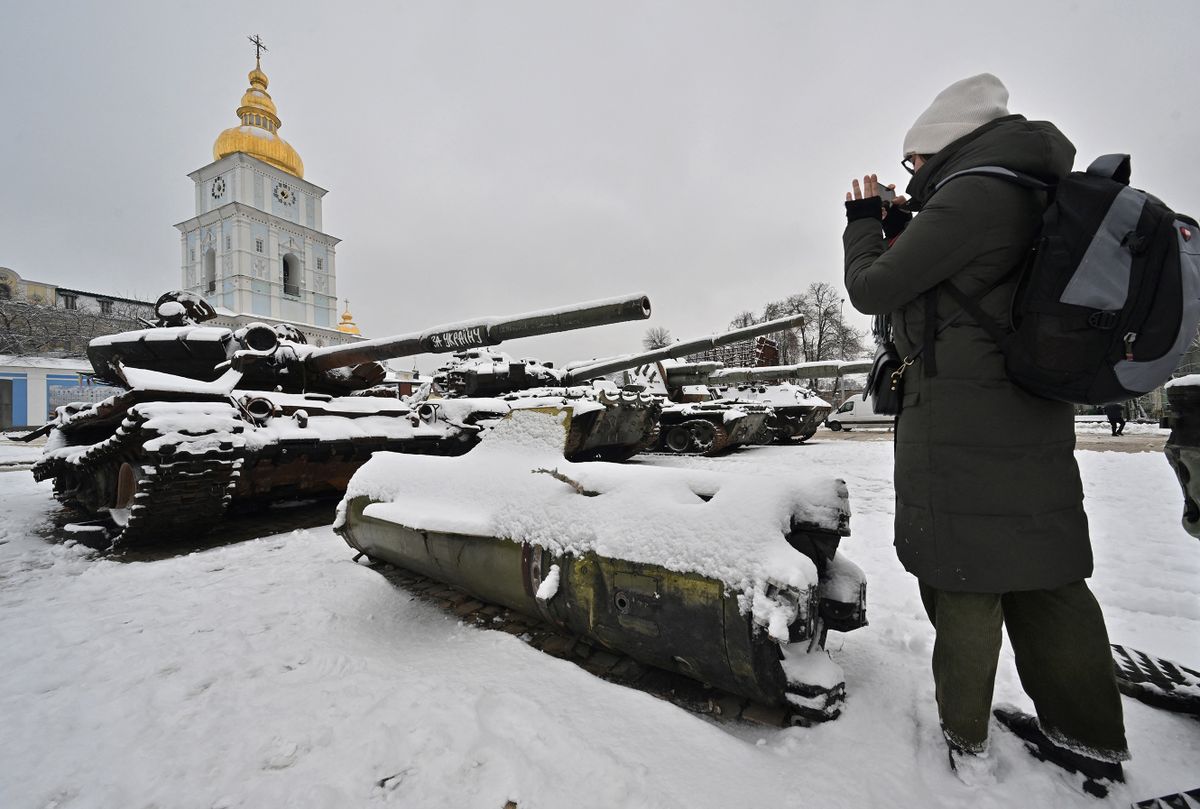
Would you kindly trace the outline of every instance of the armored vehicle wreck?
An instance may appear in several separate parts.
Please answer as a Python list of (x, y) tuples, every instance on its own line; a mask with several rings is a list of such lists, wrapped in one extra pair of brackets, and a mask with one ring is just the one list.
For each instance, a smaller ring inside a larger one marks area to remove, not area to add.
[(572, 463), (562, 459), (564, 431), (561, 414), (514, 410), (468, 458), (443, 458), (379, 453), (355, 475), (338, 510), (335, 529), (360, 553), (464, 590), (475, 599), (508, 608), (612, 651), (767, 705), (786, 706), (798, 723), (833, 718), (840, 712), (844, 691), (841, 671), (822, 649), (827, 630), (849, 631), (865, 624), (865, 583), (861, 570), (842, 555), (838, 544), (849, 532), (847, 493), (842, 481), (817, 476), (809, 480), (603, 463)]
[(58, 499), (92, 516), (115, 545), (124, 546), (203, 534), (219, 521), (230, 506), (280, 499), (341, 494), (354, 471), (378, 450), (447, 455), (463, 454), (477, 442), (482, 422), (502, 417), (508, 406), (492, 398), (426, 403), (414, 407), (397, 399), (346, 395), (372, 386), (384, 377), (380, 359), (494, 344), (509, 339), (648, 317), (650, 304), (644, 295), (616, 298), (509, 317), (466, 321), (423, 331), (329, 348), (313, 348), (292, 327), (254, 324), (235, 331), (197, 325), (214, 314), (203, 300), (186, 293), (168, 293), (157, 303), (158, 326), (95, 339), (88, 350), (96, 376), (127, 390), (98, 404), (61, 407), (52, 423), (29, 436), (50, 432), (45, 453), (32, 470), (38, 480), (53, 478)]
[(434, 382), (450, 400), (462, 397), (497, 396), (511, 408), (526, 409), (554, 408), (565, 413), (567, 436), (564, 447), (564, 456), (571, 461), (597, 460), (621, 461), (652, 445), (657, 435), (660, 404), (654, 396), (636, 391), (624, 391), (605, 379), (565, 383), (566, 372), (533, 360), (516, 360), (502, 351), (482, 347), (458, 353), (434, 375)]
[(803, 316), (794, 315), (696, 339), (678, 342), (665, 347), (616, 358), (571, 366), (566, 372), (566, 379), (590, 379), (620, 372), (625, 390), (648, 392), (662, 403), (658, 432), (648, 449), (663, 452), (714, 455), (738, 445), (751, 442), (764, 431), (772, 411), (770, 407), (762, 404), (734, 404), (718, 401), (707, 385), (708, 377), (722, 367), (720, 362), (683, 363), (678, 359), (694, 353), (776, 332), (803, 323)]
[(676, 445), (687, 441), (687, 446), (671, 450), (715, 453), (745, 441), (752, 430), (764, 428), (770, 409), (758, 404), (735, 408), (710, 401), (714, 397), (705, 389), (700, 404), (676, 406), (687, 401), (678, 385), (674, 391), (642, 384), (622, 387), (604, 377), (638, 368), (658, 360), (666, 360), (702, 349), (748, 339), (788, 327), (802, 320), (797, 316), (674, 344), (662, 349), (586, 363), (574, 363), (561, 370), (533, 360), (515, 360), (505, 353), (481, 348), (457, 353), (435, 376), (436, 383), (450, 396), (500, 396), (515, 409), (559, 408), (569, 413), (565, 456), (571, 460), (624, 460), (642, 450), (656, 450), (662, 446), (664, 430), (671, 433)]
[(830, 404), (810, 390), (789, 382), (772, 384), (746, 383), (728, 387), (715, 387), (718, 400), (736, 405), (768, 405), (771, 409), (765, 427), (754, 439), (754, 443), (801, 443), (812, 437), (831, 409)]
[(808, 361), (785, 366), (766, 366), (739, 368), (723, 368), (711, 373), (708, 384), (718, 390), (718, 399), (734, 403), (765, 404), (772, 408), (773, 414), (768, 420), (766, 432), (759, 435), (759, 443), (799, 443), (811, 438), (832, 409), (830, 404), (814, 392), (794, 384), (796, 380), (834, 377), (840, 380), (843, 375), (868, 371), (871, 363), (857, 361)]

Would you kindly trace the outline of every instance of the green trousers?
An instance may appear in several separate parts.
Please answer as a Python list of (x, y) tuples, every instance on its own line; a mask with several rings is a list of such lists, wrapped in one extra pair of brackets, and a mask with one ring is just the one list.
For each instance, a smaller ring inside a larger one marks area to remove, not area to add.
[(1083, 580), (1056, 589), (1000, 593), (974, 593), (939, 590), (921, 583), (920, 592), (927, 613), (936, 630), (933, 663), (937, 705), (944, 733), (950, 742), (970, 751), (982, 751), (986, 745), (1003, 624), (1007, 629), (1022, 687), (1033, 702), (1043, 729), (1053, 740), (1093, 751), (1096, 757), (1117, 761), (1128, 757), (1122, 710), (1106, 628), (1100, 607)]

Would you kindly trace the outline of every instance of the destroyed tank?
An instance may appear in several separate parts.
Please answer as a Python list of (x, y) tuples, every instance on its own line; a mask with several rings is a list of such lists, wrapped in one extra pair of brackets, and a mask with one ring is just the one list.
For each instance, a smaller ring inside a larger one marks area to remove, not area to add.
[(432, 384), (447, 398), (499, 397), (511, 408), (526, 409), (553, 408), (565, 414), (567, 435), (564, 447), (564, 456), (571, 461), (598, 460), (623, 461), (653, 444), (657, 434), (660, 403), (653, 395), (634, 391), (622, 391), (612, 382), (583, 380), (567, 382), (565, 372), (532, 359), (518, 360), (503, 352), (488, 348), (478, 348), (455, 353), (452, 359), (435, 373)]
[(817, 394), (794, 383), (796, 380), (835, 377), (835, 391), (843, 375), (868, 371), (871, 364), (858, 361), (814, 361), (784, 366), (766, 366), (739, 368), (724, 368), (714, 371), (708, 379), (708, 384), (715, 389), (720, 400), (738, 404), (767, 404), (773, 411), (763, 432), (756, 436), (755, 443), (801, 443), (812, 437), (832, 409), (831, 405)]
[[(778, 710), (793, 723), (805, 724), (837, 717), (845, 694), (842, 672), (823, 650), (828, 630), (848, 631), (865, 625), (865, 577), (841, 552), (840, 542), (849, 535), (848, 495), (843, 481), (819, 476), (801, 477), (607, 463), (573, 463), (561, 460), (561, 414), (514, 411), (467, 458), (433, 458), (380, 453), (356, 475), (339, 507), (334, 529), (363, 557), (410, 571), (398, 583), (417, 592), (438, 592), (450, 599), (460, 617), (479, 610), (493, 627), (523, 635), (521, 620), (551, 626), (568, 638), (585, 668), (607, 676), (622, 669), (621, 657), (711, 686), (705, 701), (729, 705), (723, 693)], [(443, 585), (464, 591), (455, 598)]]
[(483, 424), (507, 413), (507, 404), (494, 398), (409, 404), (396, 397), (358, 396), (384, 380), (383, 359), (449, 351), (517, 338), (649, 317), (649, 301), (642, 295), (609, 299), (508, 317), (464, 321), (424, 331), (330, 347), (312, 347), (293, 326), (255, 323), (236, 330), (198, 325), (216, 314), (202, 299), (189, 293), (167, 293), (155, 304), (159, 322), (152, 328), (95, 338), (87, 351), (96, 377), (126, 391), (96, 404), (75, 404), (59, 408), (52, 422), (27, 437), (50, 433), (43, 456), (32, 469), (36, 480), (52, 479), (58, 500), (95, 518), (87, 527), (98, 534), (97, 543), (126, 546), (201, 535), (221, 520), (230, 506), (341, 494), (354, 471), (377, 450), (457, 456), (474, 447)]
[(758, 405), (734, 408), (715, 401), (706, 390), (702, 402), (691, 405), (678, 389), (672, 402), (670, 390), (641, 385), (623, 387), (604, 377), (652, 363), (781, 330), (802, 321), (798, 316), (674, 344), (669, 347), (603, 360), (569, 364), (564, 370), (530, 359), (517, 360), (502, 352), (482, 348), (459, 352), (434, 375), (434, 382), (447, 397), (500, 396), (515, 409), (557, 408), (567, 413), (568, 427), (565, 456), (570, 460), (624, 460), (641, 451), (661, 449), (664, 429), (680, 444), (684, 435), (690, 446), (677, 450), (716, 453), (747, 440), (748, 433), (764, 427), (771, 409)]
[(707, 386), (708, 377), (723, 366), (718, 362), (679, 362), (680, 358), (716, 347), (746, 340), (802, 324), (803, 316), (796, 315), (673, 344), (635, 354), (570, 366), (563, 373), (565, 381), (587, 380), (617, 374), (621, 375), (623, 390), (649, 393), (661, 403), (658, 431), (646, 448), (650, 451), (683, 454), (716, 455), (733, 447), (751, 442), (765, 427), (773, 412), (769, 405), (754, 403), (731, 403), (718, 400)]
[[(712, 455), (750, 441), (750, 436), (764, 429), (772, 409), (762, 404), (732, 405), (717, 401), (705, 387), (691, 385), (675, 371), (666, 371), (675, 358), (802, 324), (803, 317), (793, 316), (632, 354), (568, 365), (561, 370), (532, 361), (511, 361), (506, 355), (474, 356), (463, 354), (442, 371), (446, 387), (463, 395), (502, 391), (511, 408), (565, 408), (571, 421), (566, 458), (573, 460), (623, 460), (643, 450)], [(702, 366), (705, 373), (720, 367), (717, 361)], [(622, 373), (625, 385), (608, 378)], [(573, 428), (580, 420), (585, 426), (581, 431)], [(654, 384), (657, 379), (667, 379), (667, 384)]]

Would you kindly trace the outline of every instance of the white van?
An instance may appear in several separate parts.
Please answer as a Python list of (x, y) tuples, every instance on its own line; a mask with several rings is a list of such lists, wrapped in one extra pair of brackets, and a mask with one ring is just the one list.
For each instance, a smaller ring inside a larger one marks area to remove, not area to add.
[(873, 400), (869, 397), (864, 400), (863, 396), (855, 393), (825, 419), (825, 426), (834, 431), (845, 429), (849, 430), (853, 426), (875, 426), (894, 427), (895, 416), (876, 414), (873, 409)]

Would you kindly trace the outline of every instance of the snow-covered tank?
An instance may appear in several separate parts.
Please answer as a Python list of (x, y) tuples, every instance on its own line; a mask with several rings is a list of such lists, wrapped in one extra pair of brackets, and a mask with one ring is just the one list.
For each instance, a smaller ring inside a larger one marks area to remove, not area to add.
[(750, 443), (765, 430), (774, 412), (769, 405), (758, 403), (731, 403), (718, 400), (707, 386), (709, 377), (723, 366), (717, 362), (683, 362), (680, 358), (716, 347), (751, 339), (802, 324), (803, 316), (795, 315), (699, 338), (672, 343), (668, 346), (626, 356), (571, 366), (563, 373), (568, 381), (591, 379), (618, 373), (622, 374), (623, 390), (647, 392), (661, 403), (658, 431), (646, 448), (667, 453), (716, 455), (735, 446)]
[(655, 450), (676, 454), (716, 455), (735, 447), (760, 442), (763, 436), (769, 434), (769, 422), (775, 411), (765, 403), (721, 400), (708, 384), (711, 375), (722, 367), (721, 363), (712, 361), (686, 362), (668, 358), (637, 369), (632, 381), (661, 397), (664, 403), (660, 424), (660, 435)]
[[(785, 329), (803, 320), (796, 316), (683, 342), (660, 349), (603, 360), (569, 364), (564, 370), (531, 359), (517, 360), (502, 352), (482, 348), (459, 352), (434, 376), (436, 383), (449, 396), (501, 396), (514, 409), (558, 408), (569, 414), (565, 456), (571, 460), (624, 460), (642, 450), (658, 450), (666, 446), (670, 451), (715, 454), (737, 444), (747, 443), (754, 431), (765, 429), (771, 408), (758, 404), (734, 407), (716, 401), (706, 388), (700, 400), (691, 400), (681, 383), (671, 388), (642, 384), (623, 387), (604, 377), (638, 368), (661, 359), (670, 365), (671, 358)], [(706, 368), (715, 369), (719, 364), (710, 363)]]
[(767, 423), (765, 431), (759, 435), (757, 443), (799, 443), (811, 438), (832, 409), (830, 403), (805, 387), (795, 384), (796, 380), (824, 377), (840, 377), (847, 374), (864, 372), (870, 369), (870, 363), (855, 361), (812, 361), (784, 366), (767, 366), (736, 368), (724, 368), (714, 371), (709, 378), (709, 385), (716, 388), (718, 399), (736, 404), (765, 404), (771, 406), (773, 412)]
[(865, 577), (840, 551), (840, 541), (849, 534), (848, 495), (843, 481), (816, 475), (806, 478), (606, 463), (573, 463), (562, 459), (565, 414), (516, 411), (484, 436), (479, 447), (464, 459), (379, 453), (355, 475), (338, 510), (335, 527), (351, 547), (372, 560), (389, 563), (465, 591), (472, 598), (512, 610), (615, 653), (690, 678), (765, 705), (781, 707), (800, 723), (836, 717), (845, 693), (840, 669), (823, 649), (827, 630), (847, 631), (865, 625)]
[(772, 411), (763, 429), (754, 439), (754, 443), (801, 443), (812, 437), (831, 409), (831, 405), (814, 392), (790, 382), (772, 384), (756, 383), (744, 383), (734, 386), (714, 386), (718, 400), (736, 405), (768, 405)]
[(575, 384), (564, 384), (565, 372), (532, 359), (519, 360), (493, 348), (478, 348), (456, 353), (433, 377), (434, 385), (450, 400), (491, 396), (501, 398), (511, 409), (554, 409), (564, 412), (568, 420), (564, 456), (571, 461), (596, 460), (623, 461), (652, 445), (657, 435), (660, 404), (654, 396), (636, 391), (624, 391), (606, 380), (581, 381)]
[(507, 404), (492, 398), (408, 404), (397, 397), (361, 396), (385, 377), (381, 359), (496, 344), (503, 340), (649, 317), (649, 300), (639, 294), (513, 316), (465, 321), (419, 332), (325, 348), (309, 346), (295, 327), (257, 323), (235, 330), (198, 325), (216, 313), (201, 299), (188, 293), (167, 293), (156, 304), (156, 327), (97, 338), (88, 347), (95, 376), (126, 390), (106, 401), (60, 407), (51, 423), (28, 437), (50, 432), (45, 452), (32, 471), (37, 480), (53, 478), (58, 499), (96, 518), (93, 527), (115, 545), (126, 546), (203, 534), (220, 521), (231, 505), (340, 494), (355, 471), (377, 450), (459, 456), (474, 446), (483, 427), (508, 412)]

